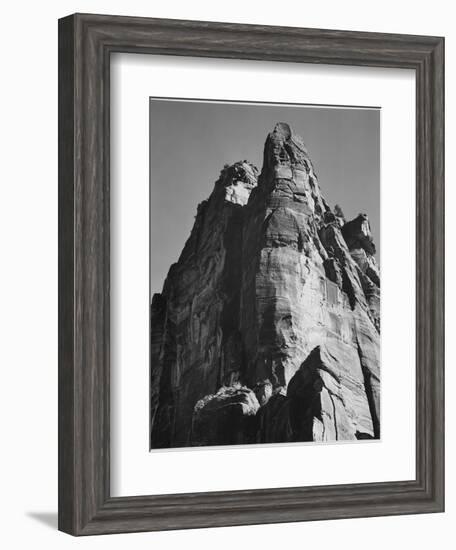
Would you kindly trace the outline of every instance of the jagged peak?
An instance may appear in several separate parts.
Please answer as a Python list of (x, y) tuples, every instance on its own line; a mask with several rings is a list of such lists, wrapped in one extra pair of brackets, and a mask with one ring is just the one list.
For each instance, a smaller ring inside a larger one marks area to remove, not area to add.
[(258, 178), (258, 170), (254, 164), (246, 160), (236, 162), (232, 165), (226, 164), (221, 171), (219, 179), (216, 183), (215, 190), (223, 189), (224, 197), (224, 201), (243, 206), (247, 204), (251, 191), (257, 186)]
[(287, 123), (283, 122), (279, 122), (275, 124), (275, 126), (273, 132), (283, 136), (284, 139), (290, 139), (290, 138), (292, 134), (292, 130), (291, 126)]
[(313, 168), (308, 151), (301, 136), (295, 133), (291, 126), (285, 122), (277, 122), (274, 127), (273, 131), (268, 136), (265, 146), (265, 152), (272, 156), (272, 164), (281, 164), (288, 163), (295, 166), (304, 166), (307, 170), (313, 172)]
[(264, 148), (263, 168), (260, 177), (260, 181), (264, 181), (271, 173), (275, 173), (275, 177), (283, 179), (292, 179), (292, 172), (305, 172), (312, 182), (316, 185), (317, 179), (312, 162), (307, 149), (301, 136), (295, 133), (291, 126), (285, 122), (279, 122), (275, 124), (273, 131), (268, 134)]
[(230, 185), (234, 182), (241, 182), (255, 187), (256, 185), (259, 171), (255, 165), (247, 160), (241, 160), (243, 161), (238, 161), (232, 164), (225, 164), (220, 174), (218, 181), (221, 184), (225, 186)]
[(259, 194), (266, 195), (273, 193), (289, 196), (292, 201), (302, 203), (302, 210), (319, 218), (330, 209), (321, 193), (317, 177), (306, 147), (303, 140), (292, 128), (287, 122), (277, 122), (274, 127), (273, 131), (268, 134), (264, 148), (263, 168), (258, 180)]
[(349, 249), (352, 250), (358, 248), (364, 249), (369, 255), (373, 255), (376, 253), (376, 249), (371, 232), (370, 224), (368, 216), (364, 213), (360, 213), (357, 217), (352, 220), (345, 223), (342, 227), (342, 233)]
[(284, 141), (293, 143), (301, 152), (305, 154), (310, 161), (308, 151), (305, 145), (302, 137), (294, 132), (293, 128), (287, 123), (283, 122), (279, 122), (275, 124), (274, 129), (272, 133), (284, 140)]

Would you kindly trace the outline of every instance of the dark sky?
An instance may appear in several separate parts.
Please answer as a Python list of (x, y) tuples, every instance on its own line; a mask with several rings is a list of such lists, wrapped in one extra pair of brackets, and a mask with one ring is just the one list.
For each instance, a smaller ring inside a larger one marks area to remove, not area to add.
[(264, 143), (268, 133), (272, 131), (276, 122), (288, 122), (295, 132), (302, 136), (310, 154), (322, 193), (331, 207), (338, 203), (342, 208), (347, 219), (351, 219), (361, 212), (368, 214), (378, 253), (380, 247), (380, 109), (360, 109), (232, 103), (213, 103), (193, 101), (175, 101), (150, 99), (151, 239), (151, 293), (160, 292), (170, 265), (176, 261), (192, 228), (198, 203), (209, 196), (224, 164), (246, 159), (253, 163), (261, 170)]

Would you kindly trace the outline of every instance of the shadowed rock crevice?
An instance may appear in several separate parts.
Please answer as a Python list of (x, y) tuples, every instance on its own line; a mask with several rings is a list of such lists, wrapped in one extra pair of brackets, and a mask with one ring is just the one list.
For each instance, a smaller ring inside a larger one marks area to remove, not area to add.
[[(380, 439), (380, 423), (379, 406), (378, 397), (376, 398), (374, 386), (379, 386), (380, 382), (370, 370), (367, 366), (363, 366), (364, 363), (361, 349), (360, 349), (359, 344), (357, 347), (363, 374), (364, 384), (370, 412), (372, 420), (375, 439)], [(358, 437), (358, 439), (365, 438), (367, 437)]]
[(380, 433), (379, 415), (380, 277), (368, 218), (364, 213), (348, 222), (339, 206), (331, 209), (321, 192), (311, 159), (302, 139), (285, 123), (278, 123), (266, 139), (261, 174), (247, 160), (224, 166), (209, 198), (199, 205), (193, 229), (177, 262), (171, 266), (161, 294), (155, 296), (151, 308), (151, 448), (302, 441), (336, 441), (378, 438)]
[(259, 408), (259, 403), (253, 391), (240, 385), (229, 387), (223, 387), (214, 395), (209, 395), (198, 401), (194, 408), (191, 431), (191, 444), (195, 446), (246, 444), (255, 442), (256, 436), (257, 421), (256, 414)]

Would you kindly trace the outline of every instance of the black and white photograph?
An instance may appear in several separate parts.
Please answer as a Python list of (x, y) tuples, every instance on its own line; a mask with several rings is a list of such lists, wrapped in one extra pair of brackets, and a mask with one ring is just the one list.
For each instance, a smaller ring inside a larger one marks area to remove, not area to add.
[(150, 98), (150, 449), (309, 442), (322, 443), (374, 440), (381, 438), (380, 285), (380, 107), (371, 106), (356, 107), (228, 102), (201, 100)]
[(276, 549), (296, 545), (324, 550), (394, 550), (403, 540), (411, 550), (447, 549), (454, 545), (456, 469), (456, 435), (455, 362), (456, 301), (453, 205), (456, 201), (456, 172), (455, 150), (456, 36), (452, 3), (385, 0), (378, 9), (355, 0), (276, 4), (257, 0), (208, 1), (84, 0), (37, 3), (27, 0), (2, 5), (2, 197), (1, 344), (2, 492), (0, 540), (4, 549), (87, 550), (209, 550)]

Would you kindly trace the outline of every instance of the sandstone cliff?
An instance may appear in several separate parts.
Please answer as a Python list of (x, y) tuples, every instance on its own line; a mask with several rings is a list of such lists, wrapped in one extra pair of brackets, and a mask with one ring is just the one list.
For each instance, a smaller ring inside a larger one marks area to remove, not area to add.
[(151, 431), (150, 440), (151, 448), (295, 441), (326, 441), (376, 438), (380, 437), (380, 278), (368, 219), (365, 213), (346, 223), (340, 207), (331, 209), (321, 193), (311, 160), (301, 138), (285, 123), (278, 123), (266, 140), (261, 174), (246, 160), (224, 168), (209, 198), (199, 205), (193, 229), (177, 263), (171, 266), (161, 294), (154, 295), (151, 307)]

